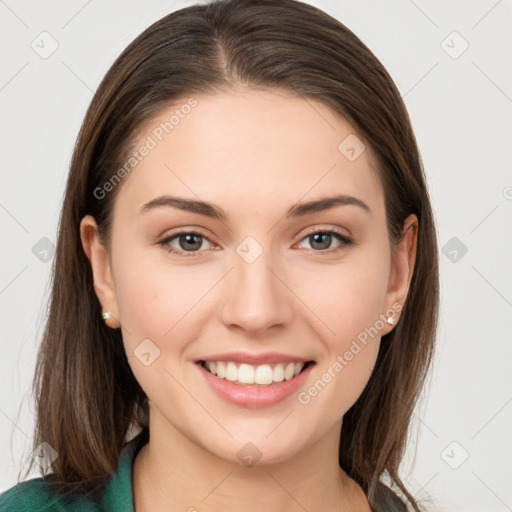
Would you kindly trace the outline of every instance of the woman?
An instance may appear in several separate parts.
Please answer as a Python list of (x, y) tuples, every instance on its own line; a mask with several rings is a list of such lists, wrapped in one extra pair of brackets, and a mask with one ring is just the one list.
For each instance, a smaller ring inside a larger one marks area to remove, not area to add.
[(412, 411), (432, 358), (438, 303), (438, 279), (435, 229), (419, 153), (403, 101), (388, 74), (362, 42), (339, 22), (314, 7), (292, 0), (221, 0), (176, 11), (152, 25), (129, 45), (106, 75), (90, 105), (74, 151), (59, 228), (50, 311), (34, 379), (37, 410), (35, 445), (45, 476), (16, 485), (0, 497), (1, 510), (200, 510), (298, 510), (381, 511), (421, 509), (398, 475)]

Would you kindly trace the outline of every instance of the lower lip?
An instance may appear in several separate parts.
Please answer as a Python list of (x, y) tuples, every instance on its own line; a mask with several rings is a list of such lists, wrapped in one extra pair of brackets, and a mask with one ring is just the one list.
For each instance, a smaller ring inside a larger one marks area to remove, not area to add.
[(225, 379), (220, 378), (212, 374), (197, 362), (197, 365), (210, 387), (223, 399), (236, 405), (248, 408), (260, 408), (274, 405), (284, 400), (296, 392), (304, 383), (311, 369), (315, 365), (311, 364), (295, 377), (289, 380), (265, 386), (251, 385), (239, 385)]

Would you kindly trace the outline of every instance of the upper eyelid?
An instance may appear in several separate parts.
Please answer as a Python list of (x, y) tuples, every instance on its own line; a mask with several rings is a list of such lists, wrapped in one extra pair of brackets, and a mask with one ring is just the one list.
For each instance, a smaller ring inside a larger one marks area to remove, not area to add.
[[(352, 238), (352, 236), (350, 232), (347, 228), (333, 227), (319, 228), (316, 226), (311, 227), (311, 229), (308, 227), (306, 232), (303, 237), (303, 238), (312, 234), (314, 234), (318, 232), (331, 232), (337, 234), (346, 238)], [(347, 234), (341, 233), (344, 228), (349, 233)]]
[[(190, 228), (188, 229), (181, 229), (174, 233), (160, 237), (159, 236), (159, 240), (169, 240), (181, 235), (188, 234), (193, 234), (197, 236), (204, 238), (213, 243), (209, 235), (205, 234), (199, 229)], [(318, 232), (331, 232), (347, 238), (351, 238), (351, 234), (345, 234), (341, 232), (342, 228), (326, 227), (317, 227), (316, 226), (309, 228), (304, 228), (308, 231), (302, 236), (301, 240), (305, 237)]]
[[(184, 235), (191, 234), (198, 236), (206, 240), (211, 244), (216, 245), (210, 238), (210, 237), (196, 230), (191, 229), (189, 230), (184, 230), (162, 237), (158, 243), (168, 243), (172, 240), (179, 237)], [(200, 250), (195, 252), (201, 252)]]
[[(299, 241), (299, 243), (309, 237), (317, 233), (330, 233), (334, 235), (342, 245), (350, 245), (354, 244), (354, 240), (353, 240), (352, 236), (347, 235), (336, 229), (314, 229), (303, 236)], [(327, 253), (328, 251), (314, 251), (317, 252), (323, 252)], [(311, 248), (306, 250), (312, 250)]]

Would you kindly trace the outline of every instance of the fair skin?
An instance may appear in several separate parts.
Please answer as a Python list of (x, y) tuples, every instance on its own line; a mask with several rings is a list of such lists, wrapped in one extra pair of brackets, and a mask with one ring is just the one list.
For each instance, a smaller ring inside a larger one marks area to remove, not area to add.
[[(402, 226), (404, 235), (393, 252), (388, 236), (383, 193), (369, 148), (351, 162), (337, 147), (355, 129), (323, 104), (279, 91), (241, 88), (195, 97), (199, 103), (124, 179), (115, 202), (112, 235), (108, 249), (100, 244), (94, 219), (87, 215), (81, 222), (82, 243), (92, 266), (95, 292), (104, 309), (113, 313), (107, 325), (121, 328), (128, 360), (135, 376), (150, 400), (150, 442), (137, 455), (132, 472), (135, 512), (155, 510), (248, 511), (265, 510), (269, 512), (313, 510), (371, 511), (361, 488), (340, 469), (337, 455), (343, 415), (362, 393), (376, 361), (381, 337), (394, 327), (378, 319), (395, 304), (404, 305), (416, 255), (416, 218), (410, 215)], [(302, 384), (290, 394), (270, 405), (241, 405), (227, 400), (212, 389), (199, 362), (228, 351), (258, 356), (271, 352), (311, 362)], [(223, 220), (163, 205), (140, 212), (143, 205), (164, 194), (218, 205), (227, 215)], [(299, 216), (285, 216), (289, 207), (340, 193), (360, 200)], [(377, 334), (338, 372), (332, 372), (333, 363), (348, 350), (359, 334), (372, 326), (380, 327)], [(133, 352), (147, 338), (161, 353), (146, 367)], [(252, 237), (262, 253), (250, 264), (237, 249), (245, 237)], [(331, 379), (306, 405), (297, 399), (331, 368)], [(138, 147), (185, 99), (158, 115), (140, 134)], [(243, 447), (251, 452), (255, 446), (261, 457), (251, 468), (236, 455)], [(325, 241), (311, 237), (313, 232), (328, 233), (335, 229), (354, 243), (343, 244), (334, 234)], [(180, 231), (201, 233), (188, 244), (184, 236), (172, 238), (164, 247), (157, 242)], [(168, 251), (171, 247), (185, 256)]]

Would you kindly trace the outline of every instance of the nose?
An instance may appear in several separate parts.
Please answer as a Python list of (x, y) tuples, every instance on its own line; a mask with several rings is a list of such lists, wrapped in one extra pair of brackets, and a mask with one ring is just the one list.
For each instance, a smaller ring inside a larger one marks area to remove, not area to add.
[(273, 269), (271, 257), (265, 251), (254, 261), (249, 263), (234, 253), (234, 268), (227, 277), (226, 288), (226, 299), (222, 311), (222, 321), (227, 327), (240, 329), (253, 336), (265, 335), (271, 329), (282, 328), (290, 324), (293, 313), (293, 295), (287, 287), (279, 272)]

